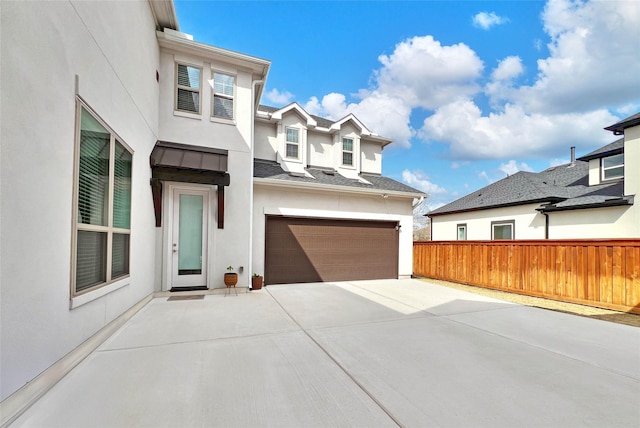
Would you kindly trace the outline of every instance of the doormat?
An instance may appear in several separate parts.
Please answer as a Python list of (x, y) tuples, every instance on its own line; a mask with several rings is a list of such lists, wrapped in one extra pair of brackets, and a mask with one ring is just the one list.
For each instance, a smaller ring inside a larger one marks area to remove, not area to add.
[(167, 299), (167, 301), (173, 301), (192, 300), (200, 300), (204, 299), (204, 295), (186, 295), (184, 296), (172, 296)]

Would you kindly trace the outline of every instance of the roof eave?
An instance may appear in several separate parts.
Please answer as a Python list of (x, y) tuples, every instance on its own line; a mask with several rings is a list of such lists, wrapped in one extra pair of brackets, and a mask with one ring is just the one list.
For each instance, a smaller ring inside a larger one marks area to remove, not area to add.
[(358, 194), (377, 195), (383, 197), (385, 196), (412, 199), (429, 196), (425, 193), (413, 192), (406, 192), (376, 188), (367, 189), (367, 188), (332, 185), (320, 183), (314, 183), (255, 177), (253, 179), (254, 184), (266, 186), (303, 189)]
[(168, 28), (178, 31), (179, 29), (179, 25), (173, 0), (148, 0), (150, 7), (156, 23), (156, 30), (162, 30)]
[(542, 213), (565, 211), (579, 210), (584, 209), (603, 208), (621, 206), (630, 206), (634, 204), (634, 196), (633, 195), (629, 196), (625, 196), (621, 198), (612, 199), (597, 203), (586, 204), (570, 206), (561, 207), (553, 206), (542, 206), (536, 210)]
[(560, 202), (566, 200), (566, 198), (552, 197), (553, 198), (548, 198), (531, 200), (514, 202), (494, 205), (482, 207), (477, 207), (465, 209), (455, 210), (437, 213), (428, 213), (423, 216), (434, 217), (446, 215), (463, 213), (470, 212), (480, 211), (498, 208), (503, 208), (517, 206), (526, 205), (545, 202), (548, 203), (554, 203)]

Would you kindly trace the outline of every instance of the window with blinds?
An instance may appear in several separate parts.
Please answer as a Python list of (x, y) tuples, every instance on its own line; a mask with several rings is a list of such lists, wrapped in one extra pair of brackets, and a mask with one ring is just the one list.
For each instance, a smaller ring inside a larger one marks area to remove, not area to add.
[(235, 78), (234, 76), (221, 73), (215, 72), (213, 74), (213, 104), (212, 113), (213, 117), (228, 119), (234, 119), (234, 96)]
[(285, 149), (287, 158), (291, 158), (298, 159), (299, 157), (299, 130), (295, 128), (286, 128), (286, 147)]
[(342, 138), (342, 161), (343, 165), (353, 166), (353, 139), (349, 138)]
[(200, 113), (200, 99), (201, 77), (201, 69), (197, 67), (178, 63), (176, 66), (176, 110), (194, 113)]
[(77, 195), (76, 218), (74, 230), (75, 238), (75, 252), (73, 260), (72, 296), (100, 287), (129, 274), (129, 247), (131, 202), (132, 153), (83, 103), (78, 102), (79, 129), (77, 147), (78, 158), (76, 176), (76, 189)]

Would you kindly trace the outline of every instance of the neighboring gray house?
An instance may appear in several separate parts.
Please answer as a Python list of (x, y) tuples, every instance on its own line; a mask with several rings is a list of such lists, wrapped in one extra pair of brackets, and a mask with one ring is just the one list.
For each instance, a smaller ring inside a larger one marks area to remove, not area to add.
[(575, 159), (572, 151), (572, 163), (553, 167), (539, 173), (519, 172), (483, 188), (430, 212), (432, 240), (552, 239), (603, 238), (627, 238), (640, 237), (640, 208), (634, 202), (635, 196), (640, 190), (640, 141), (637, 135), (640, 128), (637, 114), (605, 129), (626, 136), (583, 156)]

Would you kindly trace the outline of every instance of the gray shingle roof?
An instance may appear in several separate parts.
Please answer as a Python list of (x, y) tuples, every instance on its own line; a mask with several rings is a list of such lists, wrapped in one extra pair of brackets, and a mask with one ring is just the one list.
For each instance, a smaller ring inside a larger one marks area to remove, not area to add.
[(608, 130), (614, 132), (614, 134), (619, 135), (624, 133), (624, 129), (631, 127), (640, 125), (640, 112), (639, 112), (620, 121), (608, 127), (603, 129)]
[(623, 153), (624, 147), (624, 137), (612, 143), (597, 149), (577, 159), (581, 160), (586, 161), (606, 156), (609, 156), (621, 153)]
[[(326, 128), (330, 128), (335, 122), (325, 118), (318, 116), (314, 115), (310, 115), (317, 123), (318, 127)], [(271, 114), (281, 109), (281, 108), (272, 107), (270, 106), (260, 105), (258, 109), (259, 111), (263, 111)]]
[(634, 199), (624, 196), (624, 182), (620, 181), (594, 186), (589, 186), (588, 179), (588, 162), (579, 160), (574, 164), (568, 164), (552, 167), (539, 173), (519, 172), (483, 188), (430, 212), (430, 216), (434, 216), (453, 213), (527, 204), (532, 203), (545, 203), (543, 210), (547, 211), (593, 207), (598, 205), (602, 206), (618, 204), (632, 204)]
[(254, 164), (254, 177), (301, 183), (315, 184), (331, 186), (342, 186), (350, 188), (355, 188), (404, 193), (416, 195), (425, 193), (387, 177), (374, 174), (360, 174), (360, 177), (372, 184), (364, 183), (358, 180), (345, 177), (333, 170), (309, 167), (305, 170), (315, 178), (295, 176), (285, 171), (277, 162), (268, 160), (259, 159), (255, 159)]

